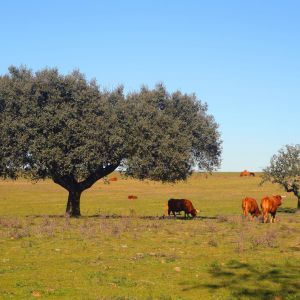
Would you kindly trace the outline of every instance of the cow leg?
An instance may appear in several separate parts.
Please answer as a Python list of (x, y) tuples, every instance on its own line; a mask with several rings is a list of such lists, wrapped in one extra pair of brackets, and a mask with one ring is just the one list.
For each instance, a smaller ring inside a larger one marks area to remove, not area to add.
[(248, 212), (250, 211), (245, 210), (244, 215), (246, 220), (250, 220), (251, 221), (252, 214), (250, 213)]
[(174, 216), (176, 219), (176, 213), (177, 212), (173, 211)]
[(263, 223), (267, 223), (268, 215), (268, 214), (264, 212), (263, 215)]
[(171, 212), (169, 208), (168, 210), (168, 215), (169, 217)]
[(273, 213), (275, 214), (271, 214), (271, 223), (275, 223), (275, 215), (277, 214)]
[(247, 211), (245, 215), (246, 220), (250, 220), (251, 221), (252, 214)]
[(266, 214), (265, 219), (265, 223), (269, 222), (268, 221), (268, 214)]

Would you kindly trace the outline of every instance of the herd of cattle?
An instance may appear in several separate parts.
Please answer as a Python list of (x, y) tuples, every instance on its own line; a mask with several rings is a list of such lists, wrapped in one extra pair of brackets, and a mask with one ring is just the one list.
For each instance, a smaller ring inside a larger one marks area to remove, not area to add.
[(253, 219), (255, 215), (257, 217), (262, 214), (263, 218), (263, 222), (266, 223), (268, 219), (268, 214), (271, 214), (270, 223), (274, 223), (277, 210), (277, 209), (282, 203), (283, 198), (287, 196), (278, 195), (274, 195), (272, 196), (267, 196), (261, 199), (261, 206), (262, 212), (260, 212), (258, 205), (255, 199), (253, 198), (247, 197), (243, 199), (242, 206), (244, 216), (246, 217), (250, 214), (252, 216), (252, 220)]
[[(251, 214), (252, 220), (255, 216), (258, 217), (262, 214), (264, 224), (267, 223), (269, 213), (271, 216), (270, 223), (274, 223), (277, 209), (282, 203), (282, 199), (286, 196), (276, 195), (274, 196), (267, 196), (261, 199), (261, 206), (262, 212), (261, 212), (255, 199), (253, 198), (247, 197), (242, 200), (242, 205), (243, 213), (246, 218)], [(189, 216), (195, 217), (199, 211), (195, 209), (191, 201), (186, 199), (169, 199), (165, 207), (168, 211), (169, 217), (172, 212), (175, 218), (177, 212), (179, 215), (182, 210), (185, 214), (185, 218)]]
[[(242, 200), (242, 204), (243, 214), (247, 219), (250, 214), (252, 221), (256, 217), (262, 215), (262, 219), (263, 223), (267, 223), (268, 219), (268, 215), (270, 214), (270, 223), (274, 223), (276, 214), (278, 208), (282, 203), (283, 198), (287, 196), (278, 195), (266, 196), (261, 200), (261, 212), (256, 200), (250, 197), (247, 197)], [(169, 217), (172, 213), (176, 219), (176, 214), (179, 214), (183, 211), (185, 215), (185, 219), (191, 215), (192, 218), (196, 217), (199, 212), (197, 209), (195, 209), (191, 201), (186, 199), (176, 199), (170, 198), (165, 206), (166, 212), (167, 210)], [(255, 176), (255, 173), (245, 170), (240, 173), (240, 177), (249, 176)], [(134, 195), (129, 195), (127, 199), (133, 200), (139, 198)], [(108, 181), (117, 181), (117, 177), (113, 177), (108, 179)]]
[[(258, 205), (255, 199), (250, 197), (247, 197), (242, 200), (242, 204), (243, 214), (246, 218), (250, 215), (252, 220), (256, 217), (262, 215), (262, 219), (263, 223), (267, 223), (268, 219), (268, 215), (270, 214), (270, 223), (274, 223), (276, 214), (278, 208), (282, 203), (283, 198), (287, 196), (277, 195), (271, 196), (265, 196), (261, 201), (261, 212)], [(185, 214), (185, 218), (189, 216), (195, 217), (199, 211), (195, 209), (191, 201), (186, 199), (170, 199), (166, 204), (165, 208), (168, 212), (169, 217), (172, 212), (175, 218), (177, 212), (179, 215), (182, 210)], [(249, 176), (255, 176), (255, 173), (245, 170), (240, 173), (240, 177)]]

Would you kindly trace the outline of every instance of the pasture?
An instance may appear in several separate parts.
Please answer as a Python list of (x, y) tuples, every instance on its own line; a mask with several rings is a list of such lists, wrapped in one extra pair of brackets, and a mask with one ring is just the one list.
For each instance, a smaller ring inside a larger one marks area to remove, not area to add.
[[(239, 177), (239, 173), (215, 173), (207, 178), (202, 174), (195, 174), (186, 182), (173, 185), (124, 179), (117, 173), (113, 173), (119, 179), (108, 184), (101, 180), (82, 194), (81, 210), (83, 215), (80, 219), (69, 219), (64, 216), (67, 194), (64, 190), (50, 181), (44, 181), (34, 184), (25, 180), (11, 181), (0, 181), (0, 299), (218, 299), (300, 299), (300, 215), (295, 213), (296, 199), (289, 193), (277, 215), (277, 224), (263, 224), (257, 221), (245, 221), (241, 214), (241, 199), (248, 195), (259, 200), (266, 194), (285, 193), (278, 186), (270, 184), (259, 186), (260, 177)], [(189, 220), (169, 218), (162, 218), (165, 204), (170, 197), (190, 199), (200, 212), (197, 218)], [(137, 199), (128, 199), (128, 195), (137, 195)]]

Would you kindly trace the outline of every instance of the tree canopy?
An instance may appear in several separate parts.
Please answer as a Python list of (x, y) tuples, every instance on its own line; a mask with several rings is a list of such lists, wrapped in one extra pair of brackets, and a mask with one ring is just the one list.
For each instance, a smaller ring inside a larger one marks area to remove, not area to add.
[(263, 170), (264, 172), (262, 183), (268, 181), (279, 184), (284, 188), (286, 192), (291, 192), (297, 197), (298, 201), (298, 211), (300, 208), (300, 144), (296, 145), (287, 145), (278, 151), (278, 154), (273, 155), (270, 161), (270, 165)]
[(8, 73), (0, 77), (0, 176), (6, 178), (17, 178), (22, 175), (35, 180), (50, 178), (69, 192), (66, 212), (72, 216), (80, 216), (80, 194), (90, 187), (98, 180), (121, 166), (126, 175), (141, 179), (159, 180), (165, 182), (173, 182), (186, 179), (196, 165), (201, 170), (211, 171), (219, 166), (221, 153), (221, 142), (217, 124), (212, 116), (207, 113), (207, 105), (200, 102), (195, 95), (183, 94), (179, 91), (169, 94), (163, 85), (159, 84), (152, 90), (142, 86), (140, 91), (124, 95), (122, 86), (111, 91), (101, 90), (95, 80), (88, 81), (82, 73), (75, 71), (67, 75), (61, 75), (57, 69), (44, 69), (34, 73), (29, 68), (22, 67), (10, 67)]

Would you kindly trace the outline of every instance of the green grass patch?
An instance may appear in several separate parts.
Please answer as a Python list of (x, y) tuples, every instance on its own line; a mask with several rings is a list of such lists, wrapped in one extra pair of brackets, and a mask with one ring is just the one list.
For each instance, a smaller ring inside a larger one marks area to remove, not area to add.
[[(274, 224), (263, 224), (256, 220), (252, 222), (245, 220), (241, 215), (241, 199), (249, 195), (259, 200), (266, 194), (284, 193), (277, 186), (269, 184), (259, 187), (260, 177), (240, 178), (237, 173), (217, 173), (206, 178), (200, 174), (193, 175), (187, 182), (173, 185), (122, 179), (117, 173), (118, 181), (108, 184), (100, 181), (82, 196), (82, 218), (76, 219), (65, 218), (63, 214), (65, 208), (67, 193), (59, 187), (49, 181), (33, 184), (24, 180), (0, 182), (0, 299), (29, 299), (33, 298), (54, 299), (231, 299), (300, 299), (300, 217), (295, 212), (296, 200), (289, 194), (278, 214), (278, 222)], [(200, 215), (192, 220), (162, 218), (165, 204), (170, 197), (189, 198), (200, 211)], [(126, 197), (130, 194), (138, 195), (138, 199), (130, 200)]]

